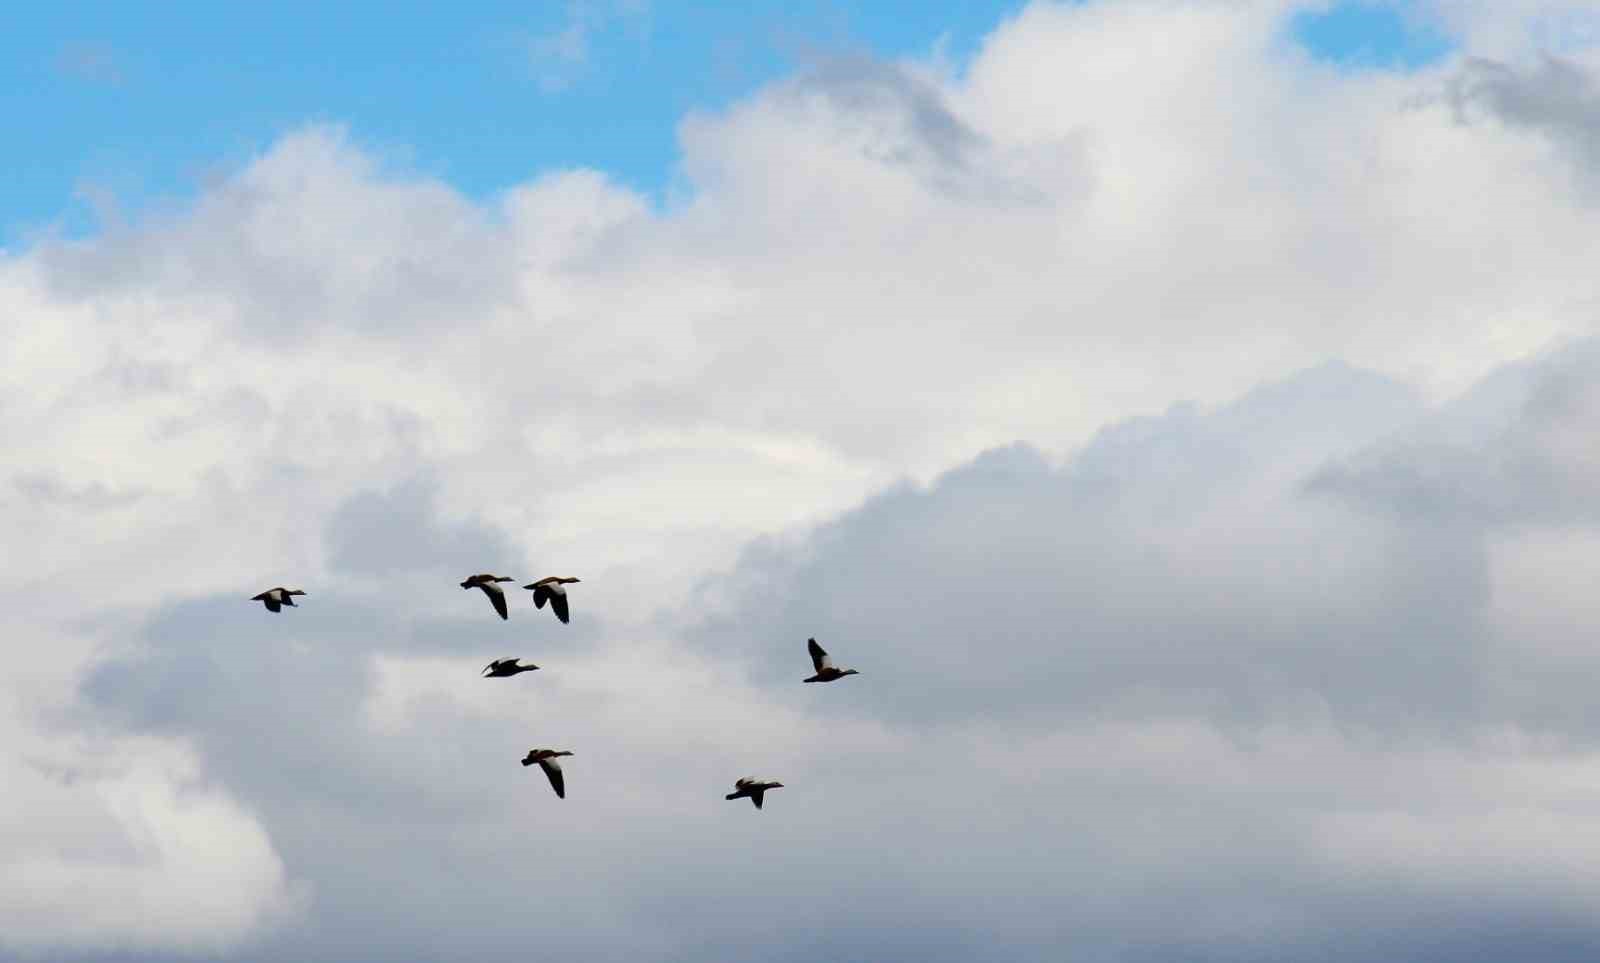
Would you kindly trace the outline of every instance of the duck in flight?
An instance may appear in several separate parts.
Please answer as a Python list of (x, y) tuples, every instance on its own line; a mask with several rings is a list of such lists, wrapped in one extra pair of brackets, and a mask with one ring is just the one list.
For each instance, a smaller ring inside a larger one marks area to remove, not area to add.
[(482, 677), (492, 678), (513, 676), (520, 673), (540, 669), (536, 664), (520, 664), (520, 658), (496, 659), (486, 666), (482, 673)]
[(496, 583), (515, 581), (511, 578), (496, 576), (492, 574), (484, 573), (470, 576), (459, 584), (462, 589), (481, 588), (503, 620), (508, 619), (508, 611), (504, 593)]
[(276, 613), (280, 611), (282, 606), (298, 607), (291, 596), (306, 595), (304, 591), (296, 589), (288, 589), (280, 586), (268, 590), (252, 597), (252, 601), (261, 601), (269, 611)]
[(734, 800), (740, 798), (750, 798), (754, 805), (758, 810), (762, 808), (764, 794), (767, 790), (784, 787), (781, 782), (766, 780), (759, 780), (751, 777), (737, 779), (735, 786), (736, 791), (725, 796), (725, 800)]
[(551, 576), (522, 587), (533, 591), (533, 598), (536, 608), (542, 609), (548, 600), (558, 619), (563, 623), (569, 623), (569, 612), (567, 596), (564, 585), (581, 582), (580, 578)]
[(572, 752), (541, 748), (531, 749), (521, 762), (524, 767), (537, 763), (544, 772), (558, 797), (564, 799), (564, 777), (556, 757), (571, 756)]
[(829, 655), (817, 642), (814, 638), (809, 638), (808, 643), (808, 650), (813, 663), (815, 674), (803, 680), (805, 683), (831, 682), (848, 675), (859, 674), (858, 670), (850, 669), (840, 669), (834, 666)]

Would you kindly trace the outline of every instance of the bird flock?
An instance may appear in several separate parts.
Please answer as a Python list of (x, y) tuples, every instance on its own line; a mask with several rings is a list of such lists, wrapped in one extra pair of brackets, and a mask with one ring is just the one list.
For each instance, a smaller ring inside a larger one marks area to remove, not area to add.
[[(549, 576), (523, 586), (531, 592), (535, 607), (541, 610), (548, 604), (560, 623), (569, 623), (570, 611), (566, 586), (581, 582), (577, 577)], [(547, 748), (531, 748), (520, 762), (525, 767), (537, 764), (544, 773), (557, 797), (565, 799), (565, 778), (558, 758), (574, 755), (572, 751)], [(509, 620), (509, 610), (505, 593), (498, 583), (515, 582), (514, 578), (481, 572), (458, 583), (463, 590), (480, 589), (502, 620)], [(854, 669), (837, 667), (815, 638), (808, 638), (807, 645), (814, 673), (801, 681), (807, 683), (826, 683), (860, 673)], [(735, 791), (726, 795), (725, 800), (750, 799), (756, 809), (761, 810), (766, 791), (784, 787), (782, 782), (746, 776), (735, 780)], [(298, 608), (295, 597), (307, 595), (306, 591), (278, 586), (255, 595), (250, 600), (262, 602), (268, 612), (279, 613), (285, 607)], [(485, 678), (506, 678), (540, 669), (538, 665), (522, 662), (520, 658), (498, 658), (486, 665), (480, 675)]]

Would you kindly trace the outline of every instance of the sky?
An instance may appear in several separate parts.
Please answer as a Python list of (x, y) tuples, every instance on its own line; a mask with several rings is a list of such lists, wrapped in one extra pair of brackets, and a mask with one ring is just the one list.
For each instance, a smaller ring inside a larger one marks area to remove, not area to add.
[[(850, 4), (819, 0), (744, 3), (577, 0), (568, 2), (450, 4), (280, 3), (245, 11), (186, 1), (164, 4), (160, 17), (133, 5), (68, 3), (22, 7), (7, 13), (0, 41), (0, 107), (21, 150), (0, 193), (0, 241), (11, 246), (52, 231), (82, 236), (109, 215), (132, 216), (153, 206), (178, 206), (282, 137), (311, 122), (343, 123), (366, 148), (481, 199), (552, 169), (592, 167), (660, 202), (678, 186), (676, 125), (688, 111), (719, 109), (816, 58), (851, 51), (867, 56), (943, 58), (957, 71), (999, 21), (1023, 8), (1017, 0), (981, 0), (948, 6), (904, 0)], [(1315, 55), (1341, 63), (1418, 65), (1440, 57), (1449, 48), (1442, 35), (1388, 7), (1352, 4), (1304, 11), (1286, 25), (1292, 37)]]
[[(1592, 563), (1600, 548), (1600, 7), (1589, 0), (1099, 0), (961, 4), (594, 3), (163, 9), (165, 15), (79, 3), (6, 14), (0, 33), (0, 104), (13, 173), (0, 189), (0, 524), (9, 663), (0, 694), (0, 961), (640, 960), (1589, 961), (1600, 951), (1600, 723)], [(514, 587), (546, 575), (577, 575), (566, 626)], [(538, 745), (568, 750), (565, 800), (517, 760)], [(514, 576), (507, 622), (459, 581), (483, 570)], [(809, 686), (808, 636), (860, 675)], [(761, 810), (721, 798), (749, 774), (781, 780)], [(248, 598), (276, 584), (306, 589), (298, 608), (273, 615)], [(510, 679), (480, 679), (485, 662), (515, 655), (543, 667)]]

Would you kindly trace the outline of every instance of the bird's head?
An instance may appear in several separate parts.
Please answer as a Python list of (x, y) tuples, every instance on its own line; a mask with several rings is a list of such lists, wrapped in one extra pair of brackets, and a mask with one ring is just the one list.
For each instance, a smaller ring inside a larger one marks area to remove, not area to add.
[(577, 583), (581, 582), (581, 578), (570, 577), (563, 580), (564, 582), (569, 583)]
[(534, 764), (537, 760), (534, 752), (530, 751), (521, 761), (521, 763), (524, 767)]
[(307, 594), (305, 591), (296, 589), (294, 590), (287, 590), (285, 594), (290, 595), (303, 596)]
[(859, 670), (851, 669), (846, 669), (841, 672), (841, 676), (847, 675), (860, 674)]
[(470, 578), (459, 583), (461, 588), (466, 589), (473, 587), (473, 582)]

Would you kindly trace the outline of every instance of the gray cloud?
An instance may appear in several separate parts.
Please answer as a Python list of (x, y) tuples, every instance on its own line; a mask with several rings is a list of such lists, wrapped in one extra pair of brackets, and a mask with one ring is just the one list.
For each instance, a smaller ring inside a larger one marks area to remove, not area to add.
[(1509, 367), (1415, 429), (1328, 466), (1307, 480), (1310, 489), (1340, 496), (1402, 518), (1471, 530), (1519, 525), (1592, 525), (1600, 522), (1593, 494), (1600, 479), (1600, 462), (1587, 453), (1587, 441), (1600, 415), (1600, 343), (1592, 340), (1574, 344), (1546, 358)]
[[(700, 632), (715, 652), (753, 659), (758, 678), (780, 685), (805, 674), (804, 639), (815, 634), (845, 663), (881, 678), (869, 703), (850, 707), (906, 722), (1025, 712), (1068, 713), (1195, 711), (1225, 719), (1259, 719), (1287, 700), (1312, 697), (1357, 720), (1372, 721), (1428, 710), (1453, 720), (1470, 711), (1475, 697), (1471, 670), (1477, 626), (1471, 606), (1440, 603), (1458, 594), (1482, 595), (1483, 563), (1472, 533), (1379, 523), (1303, 491), (1298, 483), (1325, 460), (1372, 443), (1422, 416), (1422, 405), (1407, 388), (1369, 374), (1331, 365), (1260, 390), (1207, 416), (1187, 408), (1109, 428), (1057, 470), (1027, 445), (993, 451), (921, 490), (905, 488), (882, 494), (794, 549), (754, 548), (732, 578), (739, 601)], [(1452, 684), (1417, 685), (1424, 676)]]
[(969, 165), (975, 154), (985, 146), (983, 138), (953, 112), (939, 88), (902, 67), (869, 57), (837, 55), (819, 58), (795, 86), (797, 94), (825, 96), (843, 117), (856, 118), (877, 135), (897, 133), (901, 136), (865, 146), (875, 158), (894, 163), (931, 164), (959, 171)]
[(1537, 131), (1570, 148), (1586, 169), (1600, 161), (1600, 85), (1592, 69), (1579, 62), (1545, 53), (1534, 68), (1522, 68), (1486, 58), (1470, 58), (1452, 85), (1452, 95), (1458, 111), (1467, 117), (1472, 106), (1480, 106), (1505, 123)]
[(418, 570), (460, 572), (462, 577), (482, 570), (505, 570), (520, 555), (501, 531), (471, 520), (451, 525), (439, 523), (436, 512), (437, 485), (424, 478), (413, 478), (388, 491), (359, 492), (344, 501), (328, 518), (326, 539), (330, 566), (334, 572), (377, 576)]
[[(511, 687), (471, 678), (483, 660), (454, 648), (394, 645), (407, 620), (371, 598), (322, 594), (280, 619), (232, 598), (171, 605), (142, 629), (139, 650), (98, 667), (82, 691), (110, 723), (197, 741), (215, 778), (255, 806), (292, 871), (315, 886), (310, 916), (234, 959), (324, 953), (351, 959), (520, 958), (533, 943), (569, 959), (710, 957), (1031, 960), (1052, 946), (1091, 960), (1318, 960), (1357, 953), (1410, 962), (1472, 959), (1482, 946), (1524, 946), (1540, 960), (1577, 959), (1600, 943), (1583, 907), (1588, 878), (1566, 878), (1538, 835), (1517, 844), (1525, 862), (1505, 880), (1495, 818), (1513, 800), (1539, 814), (1512, 835), (1557, 818), (1570, 795), (1509, 775), (1548, 757), (1492, 748), (1484, 736), (1508, 726), (1568, 725), (1497, 684), (1511, 641), (1485, 615), (1495, 548), (1480, 525), (1399, 514), (1321, 482), (1331, 466), (1396, 449), (1425, 464), (1435, 449), (1403, 443), (1444, 424), (1490, 461), (1507, 418), (1591, 417), (1562, 400), (1594, 352), (1587, 346), (1496, 374), (1456, 403), (1431, 410), (1405, 385), (1340, 364), (1311, 369), (1209, 412), (1192, 405), (1111, 426), (1059, 466), (1025, 443), (987, 452), (924, 488), (895, 486), (803, 539), (759, 542), (697, 601), (724, 612), (710, 621), (679, 615), (686, 634), (659, 656), (633, 646), (563, 653)], [(425, 482), (351, 499), (329, 522), (331, 554), (366, 572), (383, 553), (410, 550), (378, 532), (386, 514), (427, 542), (482, 550), (496, 541), (470, 524), (445, 523)], [(748, 755), (790, 783), (760, 815), (719, 806), (718, 786)], [(568, 804), (556, 804), (513, 763), (527, 743), (573, 743)], [(822, 689), (802, 685), (805, 635), (816, 634), (864, 675)], [(418, 690), (377, 723), (371, 706), (389, 699), (382, 659), (419, 660)], [(1589, 699), (1584, 685), (1538, 691), (1575, 713)], [(1412, 839), (1413, 822), (1453, 838), (1454, 857)], [(690, 717), (725, 700), (739, 707), (707, 728)], [(1582, 742), (1557, 751), (1549, 766), (1581, 765)], [(682, 684), (709, 670), (718, 678), (709, 697)], [(743, 665), (759, 685), (745, 688), (727, 667)]]
[(76, 487), (59, 478), (41, 473), (28, 473), (12, 477), (13, 488), (25, 498), (41, 504), (85, 511), (102, 511), (130, 506), (145, 497), (147, 493), (140, 491), (119, 491), (96, 481)]

